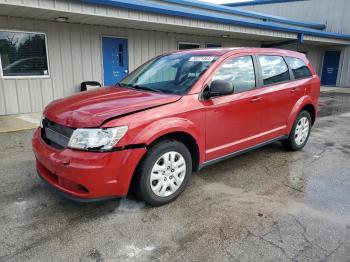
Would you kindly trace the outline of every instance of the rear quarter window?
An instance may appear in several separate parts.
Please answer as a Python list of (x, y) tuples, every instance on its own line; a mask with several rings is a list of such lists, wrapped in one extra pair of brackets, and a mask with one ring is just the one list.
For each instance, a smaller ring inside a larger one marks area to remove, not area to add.
[(272, 55), (259, 55), (258, 58), (261, 67), (263, 82), (264, 85), (269, 85), (287, 81), (291, 79), (290, 78), (288, 67), (283, 58), (284, 57)]
[(312, 74), (311, 72), (304, 61), (298, 58), (292, 57), (285, 57), (286, 60), (289, 66), (292, 70), (295, 79), (301, 79), (306, 78), (312, 76)]

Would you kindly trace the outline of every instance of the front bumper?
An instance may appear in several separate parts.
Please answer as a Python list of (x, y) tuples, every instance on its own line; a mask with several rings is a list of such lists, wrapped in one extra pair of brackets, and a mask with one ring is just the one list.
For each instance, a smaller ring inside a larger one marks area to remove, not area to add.
[(50, 185), (72, 199), (82, 201), (94, 201), (114, 197), (119, 197), (127, 195), (132, 177), (137, 166), (146, 151), (146, 148), (128, 149), (112, 152), (90, 152), (68, 149), (58, 150), (48, 145), (42, 140), (40, 127), (34, 132), (32, 143), (33, 149), (36, 159), (36, 166), (39, 176), (43, 179)]

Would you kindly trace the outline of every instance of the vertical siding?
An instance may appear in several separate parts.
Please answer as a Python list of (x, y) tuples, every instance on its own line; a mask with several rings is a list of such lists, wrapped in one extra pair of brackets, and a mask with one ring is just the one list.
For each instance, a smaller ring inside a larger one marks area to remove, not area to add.
[(0, 116), (2, 112), (2, 114), (5, 114), (6, 112), (5, 95), (4, 89), (4, 87), (3, 89), (4, 84), (2, 79), (0, 79), (0, 113), (1, 111)]
[[(216, 43), (225, 46), (260, 46), (259, 42), (233, 39), (198, 36), (182, 34), (119, 28), (51, 22), (19, 18), (0, 17), (1, 29), (31, 31), (46, 33), (47, 39), (50, 77), (44, 78), (10, 79), (0, 79), (0, 115), (41, 111), (50, 101), (70, 95), (79, 91), (81, 82), (91, 80), (102, 82), (103, 76), (101, 41), (101, 36), (124, 37), (128, 39), (129, 72), (156, 55), (172, 50), (176, 50), (179, 41), (200, 43), (203, 48), (206, 43)], [(45, 4), (43, 0), (38, 4)]]
[(349, 0), (310, 0), (306, 1), (300, 1), (285, 3), (264, 4), (260, 5), (245, 6), (239, 7), (242, 9), (264, 13), (288, 18), (293, 20), (297, 20), (309, 22), (317, 22), (326, 24), (326, 30), (339, 33), (350, 34), (350, 15), (349, 17), (350, 9)]
[(80, 79), (84, 79), (83, 75), (84, 75), (85, 68), (83, 68), (83, 64), (81, 62), (83, 58), (81, 36), (80, 32), (81, 30), (81, 26), (77, 25), (73, 25), (71, 26), (70, 35), (70, 44), (71, 46), (70, 53), (72, 68), (73, 80), (72, 78), (73, 84), (71, 90), (72, 92), (76, 92), (80, 89), (77, 85)]
[(346, 87), (350, 87), (350, 47), (345, 47), (344, 49), (343, 47), (341, 59), (339, 67), (340, 76), (338, 76), (338, 85), (341, 86)]
[(315, 69), (318, 75), (321, 75), (321, 71), (323, 54), (323, 50), (321, 47), (304, 44), (294, 44), (296, 45), (292, 45), (279, 47), (280, 48), (294, 51), (305, 52), (307, 53), (307, 57), (310, 62)]
[[(312, 22), (317, 22), (326, 24), (326, 30), (328, 31), (346, 34), (350, 34), (350, 0), (310, 0), (308, 1), (303, 1), (286, 3), (258, 5), (252, 6), (240, 7), (243, 9), (274, 15), (285, 17), (291, 19)], [(340, 47), (329, 46), (320, 49), (318, 55), (317, 53), (318, 58), (314, 57), (313, 59), (317, 60), (317, 69), (319, 74), (321, 74), (322, 61), (325, 50), (342, 50), (337, 79), (337, 85), (343, 87), (350, 87), (350, 47)]]
[(19, 112), (19, 107), (18, 98), (17, 94), (16, 81), (10, 80), (5, 80), (1, 81), (1, 85), (2, 84), (1, 88), (3, 92), (2, 93), (4, 94), (5, 106), (5, 111), (0, 113), (3, 114), (14, 114)]

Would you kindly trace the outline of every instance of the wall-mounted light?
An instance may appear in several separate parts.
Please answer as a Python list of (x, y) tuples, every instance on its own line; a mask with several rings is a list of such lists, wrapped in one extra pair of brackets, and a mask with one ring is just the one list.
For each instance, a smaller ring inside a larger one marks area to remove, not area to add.
[(68, 21), (68, 17), (58, 17), (54, 19), (56, 20), (54, 21), (59, 22), (67, 22)]
[(221, 35), (221, 37), (226, 38), (230, 37), (228, 36), (230, 35)]

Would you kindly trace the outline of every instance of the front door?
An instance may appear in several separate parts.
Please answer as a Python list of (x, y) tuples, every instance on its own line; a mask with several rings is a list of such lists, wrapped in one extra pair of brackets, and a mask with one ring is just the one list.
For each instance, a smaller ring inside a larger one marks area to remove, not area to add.
[(112, 85), (116, 84), (125, 77), (128, 73), (128, 50), (127, 39), (119, 38), (106, 37), (102, 37), (103, 64), (104, 80), (104, 86)]
[(261, 113), (263, 109), (261, 101), (256, 95), (257, 94), (255, 73), (253, 60), (250, 55), (230, 58), (214, 73), (211, 81), (220, 80), (224, 80), (232, 83), (234, 88), (234, 94), (216, 97), (203, 101), (203, 105), (206, 110), (206, 162), (217, 158), (252, 146), (258, 143), (261, 131)]
[(326, 85), (335, 86), (336, 84), (338, 71), (340, 56), (340, 51), (326, 51), (324, 56), (322, 73), (321, 82), (322, 85)]

